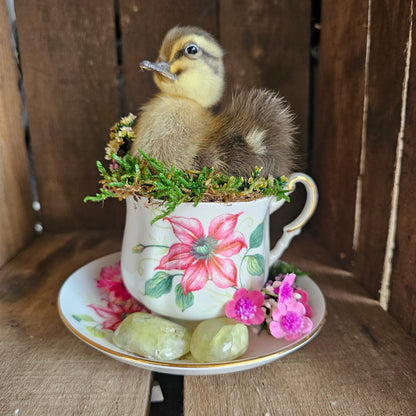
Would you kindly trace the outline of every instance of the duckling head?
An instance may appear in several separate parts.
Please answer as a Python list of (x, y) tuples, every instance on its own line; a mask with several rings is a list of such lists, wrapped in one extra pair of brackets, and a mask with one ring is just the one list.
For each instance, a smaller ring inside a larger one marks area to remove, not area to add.
[(199, 28), (187, 26), (188, 27), (175, 27), (168, 32), (164, 39), (156, 62), (142, 61), (139, 67), (146, 70), (154, 71), (154, 81), (162, 92), (174, 96), (186, 97), (196, 101), (203, 107), (208, 108), (218, 103), (223, 93), (224, 87), (224, 75), (223, 50), (214, 38), (207, 32)]

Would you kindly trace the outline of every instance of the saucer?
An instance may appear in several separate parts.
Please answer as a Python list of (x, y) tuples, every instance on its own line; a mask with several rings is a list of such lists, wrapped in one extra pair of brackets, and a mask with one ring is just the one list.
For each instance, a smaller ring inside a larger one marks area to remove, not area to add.
[(309, 303), (313, 312), (311, 319), (313, 323), (313, 328), (311, 332), (303, 337), (294, 341), (288, 341), (284, 339), (276, 339), (263, 330), (258, 335), (249, 330), (250, 335), (248, 348), (244, 355), (233, 361), (206, 363), (199, 363), (190, 358), (186, 358), (170, 361), (160, 361), (148, 359), (132, 353), (127, 352), (117, 347), (112, 341), (112, 331), (101, 329), (103, 318), (99, 317), (92, 308), (87, 306), (91, 304), (106, 306), (102, 299), (102, 295), (96, 285), (96, 280), (102, 268), (113, 265), (120, 260), (120, 253), (118, 252), (97, 259), (81, 267), (68, 277), (61, 288), (58, 299), (58, 307), (59, 315), (69, 331), (87, 344), (112, 358), (137, 367), (156, 372), (178, 375), (210, 375), (230, 373), (246, 370), (264, 365), (291, 353), (302, 347), (317, 335), (325, 322), (326, 308), (324, 296), (315, 282), (309, 276), (300, 276), (296, 282), (299, 286), (309, 294)]

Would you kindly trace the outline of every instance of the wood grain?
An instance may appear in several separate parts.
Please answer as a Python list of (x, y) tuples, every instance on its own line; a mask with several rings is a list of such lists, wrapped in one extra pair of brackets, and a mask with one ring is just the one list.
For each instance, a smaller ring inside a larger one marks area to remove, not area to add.
[(400, 182), (396, 239), (391, 280), (389, 311), (400, 323), (408, 333), (416, 337), (416, 282), (414, 275), (416, 268), (416, 191), (416, 148), (415, 144), (416, 130), (416, 40), (415, 33), (416, 23), (414, 10), (413, 15), (413, 26), (409, 86), (407, 101), (406, 124), (404, 139), (402, 167)]
[(342, 270), (314, 240), (303, 234), (291, 247), (285, 258), (311, 274), (325, 295), (328, 313), (326, 322), (320, 334), (303, 348), (269, 365), (241, 373), (204, 377), (185, 377), (184, 388), (184, 415), (231, 414), (236, 415), (364, 415), (412, 415), (416, 406), (416, 363), (414, 359), (416, 352), (415, 343), (381, 307), (357, 284), (349, 273)]
[(244, 88), (266, 88), (279, 91), (292, 107), (299, 130), (298, 136), (300, 153), (305, 152), (307, 148), (308, 119), (309, 79), (310, 18), (311, 10), (310, 2), (304, 0), (295, 2), (288, 0), (274, 2), (243, 0), (220, 1), (219, 21), (220, 25), (219, 36), (226, 53), (225, 60), (226, 66), (228, 87), (226, 101), (230, 101), (231, 91), (238, 91)]
[(317, 98), (315, 112), (316, 116), (312, 165), (312, 173), (317, 182), (320, 195), (319, 207), (313, 221), (314, 230), (331, 252), (342, 261), (345, 267), (352, 269), (353, 253), (353, 244), (356, 185), (359, 169), (363, 115), (367, 21), (367, 2), (358, 1), (338, 2), (322, 0), (322, 26), (320, 44)]
[(120, 0), (120, 19), (122, 42), (122, 69), (125, 83), (124, 90), (125, 94), (124, 111), (136, 113), (139, 107), (152, 97), (157, 90), (153, 82), (151, 74), (140, 72), (137, 65), (143, 60), (156, 60), (163, 39), (168, 30), (177, 25), (183, 26), (187, 25), (200, 27), (217, 36), (217, 0), (189, 0), (177, 1), (165, 0), (154, 2), (149, 2), (138, 0)]
[(103, 210), (100, 204), (83, 204), (83, 198), (87, 195), (94, 195), (98, 188), (98, 175), (95, 165), (97, 159), (103, 159), (105, 144), (108, 140), (109, 129), (119, 117), (119, 106), (115, 36), (114, 11), (113, 1), (91, 2), (76, 0), (69, 3), (50, 0), (41, 0), (35, 3), (18, 0), (15, 5), (28, 113), (35, 168), (45, 230), (70, 230), (83, 228), (122, 227), (125, 204), (108, 202)]
[(33, 236), (34, 215), (31, 207), (32, 199), (29, 176), (29, 170), (24, 133), (22, 122), (22, 107), (18, 87), (18, 71), (12, 51), (12, 44), (10, 34), (10, 28), (5, 1), (0, 6), (0, 196), (0, 267), (29, 241)]
[(5, 415), (21, 414), (37, 416), (52, 415), (133, 415), (148, 415), (152, 374), (145, 370), (119, 363), (88, 346), (71, 334), (59, 319), (56, 303), (59, 289), (67, 277), (79, 267), (96, 258), (120, 249), (121, 235), (90, 232), (55, 235), (44, 235), (0, 271), (0, 339), (2, 358), (0, 365), (3, 381), (0, 385), (0, 414)]
[(372, 2), (371, 13), (371, 46), (369, 67), (368, 94), (367, 144), (366, 149), (365, 170), (363, 178), (363, 191), (361, 224), (359, 240), (356, 257), (356, 276), (374, 297), (378, 298), (381, 284), (389, 223), (391, 212), (391, 198), (396, 160), (396, 149), (401, 123), (401, 115), (403, 84), (405, 74), (406, 58), (405, 52), (408, 39), (410, 10), (409, 1), (401, 1), (395, 2), (384, 1), (380, 2)]
[[(223, 102), (224, 106), (230, 103), (232, 95), (242, 89), (265, 88), (279, 92), (287, 101), (294, 115), (298, 131), (296, 138), (297, 142), (298, 166), (297, 170), (301, 171), (306, 169), (306, 153), (308, 145), (309, 87), (309, 61), (311, 4), (304, 0), (295, 2), (288, 0), (275, 2), (242, 0), (220, 1), (219, 16), (219, 36), (221, 44), (225, 51), (226, 82), (227, 86)], [(279, 233), (301, 210), (305, 201), (305, 193), (301, 185), (292, 196), (290, 204), (286, 204), (272, 217), (271, 228)]]

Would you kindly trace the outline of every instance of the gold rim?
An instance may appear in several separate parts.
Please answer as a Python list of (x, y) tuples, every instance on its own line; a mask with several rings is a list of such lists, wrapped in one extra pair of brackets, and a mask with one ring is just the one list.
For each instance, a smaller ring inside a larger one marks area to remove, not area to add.
[(234, 367), (245, 364), (252, 364), (260, 362), (267, 358), (273, 359), (288, 353), (290, 350), (299, 348), (302, 344), (306, 344), (308, 342), (320, 331), (326, 320), (327, 310), (325, 305), (324, 316), (315, 329), (306, 337), (295, 344), (273, 353), (251, 358), (237, 360), (225, 362), (207, 363), (194, 363), (184, 362), (184, 363), (164, 361), (157, 361), (151, 360), (141, 357), (135, 357), (113, 350), (95, 342), (83, 335), (70, 324), (62, 312), (58, 297), (58, 312), (61, 319), (68, 329), (81, 340), (95, 348), (105, 353), (130, 362), (155, 366), (168, 367), (178, 369), (206, 369), (222, 367)]
[(316, 206), (316, 188), (314, 184), (306, 177), (302, 175), (298, 175), (300, 176), (297, 176), (288, 183), (288, 188), (289, 192), (291, 192), (295, 189), (293, 187), (294, 183), (298, 182), (298, 181), (302, 180), (308, 183), (313, 192), (312, 199), (312, 204), (311, 208), (307, 214), (307, 216), (302, 222), (298, 224), (294, 227), (288, 230), (285, 231), (287, 232), (291, 232), (301, 227), (303, 227), (309, 219), (313, 213)]

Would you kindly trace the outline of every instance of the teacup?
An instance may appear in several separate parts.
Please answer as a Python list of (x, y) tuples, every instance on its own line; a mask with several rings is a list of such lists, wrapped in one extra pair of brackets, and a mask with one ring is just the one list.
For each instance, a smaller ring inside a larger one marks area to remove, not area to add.
[(149, 202), (147, 198), (127, 197), (127, 213), (121, 255), (121, 269), (124, 283), (130, 293), (153, 312), (171, 318), (183, 320), (203, 320), (224, 315), (225, 304), (231, 300), (236, 289), (260, 290), (267, 279), (270, 266), (277, 261), (288, 246), (294, 236), (298, 235), (315, 210), (318, 199), (317, 187), (311, 177), (303, 173), (295, 173), (289, 176), (287, 187), (289, 193), (293, 191), (298, 181), (306, 186), (306, 201), (303, 209), (296, 219), (283, 228), (283, 234), (274, 247), (270, 250), (270, 216), (285, 203), (284, 198), (278, 201), (272, 196), (251, 201), (227, 203), (217, 202), (185, 203), (181, 204), (168, 216), (151, 224), (152, 220), (164, 210), (160, 202)]

